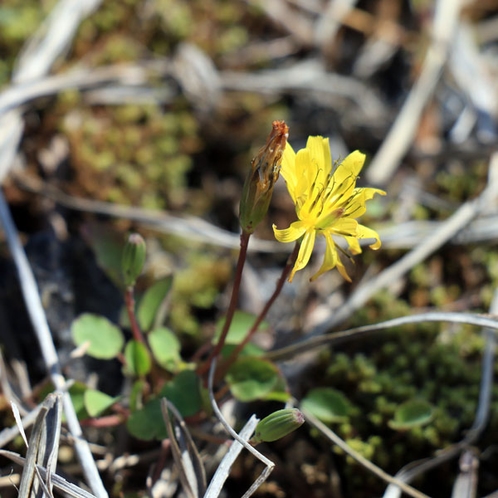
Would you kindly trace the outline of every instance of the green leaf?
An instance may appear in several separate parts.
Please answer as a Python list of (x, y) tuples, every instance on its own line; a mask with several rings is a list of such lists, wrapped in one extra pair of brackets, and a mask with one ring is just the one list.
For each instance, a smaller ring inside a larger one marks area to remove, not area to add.
[[(253, 343), (249, 342), (242, 350), (239, 355), (239, 358), (248, 356), (253, 357), (260, 357), (264, 355), (266, 351), (257, 345)], [(234, 344), (226, 345), (222, 348), (221, 357), (225, 358), (229, 357), (231, 353), (238, 347)]]
[(288, 390), (286, 382), (284, 378), (279, 373), (277, 381), (270, 392), (264, 396), (264, 399), (270, 401), (270, 400), (274, 401), (278, 401), (284, 403), (288, 401), (291, 396)]
[(351, 407), (349, 400), (341, 392), (334, 389), (325, 387), (326, 388), (317, 388), (310, 390), (301, 403), (301, 407), (309, 412), (320, 420), (326, 423), (339, 422), (347, 420)]
[(181, 345), (179, 341), (172, 331), (164, 327), (160, 327), (150, 332), (147, 337), (153, 356), (159, 365), (169, 371), (175, 371), (179, 362), (181, 361), (180, 353)]
[(160, 399), (154, 399), (146, 404), (143, 408), (132, 413), (127, 421), (127, 428), (131, 435), (142, 440), (163, 439), (167, 437), (167, 433), (162, 415), (160, 403)]
[(234, 397), (241, 401), (250, 401), (260, 399), (268, 399), (272, 392), (276, 390), (280, 391), (279, 386), (280, 377), (279, 372), (276, 366), (268, 361), (257, 358), (244, 357), (236, 361), (229, 370), (226, 376), (226, 380)]
[(160, 439), (166, 438), (167, 434), (160, 406), (160, 398), (164, 396), (171, 401), (184, 417), (190, 416), (196, 414), (201, 408), (202, 404), (200, 390), (200, 382), (198, 377), (193, 370), (185, 370), (180, 373), (162, 389), (159, 397), (148, 402), (143, 408), (132, 413), (128, 419), (127, 424), (128, 431), (136, 438), (145, 440)]
[(121, 258), (123, 246), (123, 236), (121, 232), (116, 231), (108, 224), (94, 222), (90, 222), (85, 224), (82, 234), (85, 240), (91, 247), (97, 260), (97, 264), (102, 268), (107, 275), (118, 287), (122, 287)]
[[(68, 391), (73, 405), (76, 413), (79, 420), (87, 419), (89, 415), (85, 407), (84, 398), (84, 392), (88, 389), (86, 385), (81, 382), (75, 381), (71, 386)], [(62, 417), (65, 419), (65, 416)]]
[(151, 366), (151, 360), (149, 352), (144, 344), (136, 340), (132, 340), (127, 343), (124, 353), (126, 364), (124, 369), (126, 374), (139, 377), (146, 375), (150, 372)]
[(169, 276), (157, 282), (145, 292), (139, 303), (137, 310), (137, 318), (141, 329), (145, 332), (149, 331), (153, 325), (156, 317), (163, 303), (167, 297), (171, 289), (173, 280), (173, 276)]
[[(233, 317), (225, 343), (235, 345), (240, 343), (244, 339), (256, 320), (255, 315), (240, 311), (236, 311)], [(221, 334), (225, 321), (225, 317), (223, 317), (217, 322), (214, 336), (212, 340), (213, 344), (217, 343)], [(258, 326), (258, 331), (264, 330), (269, 327), (268, 322), (264, 321)]]
[(145, 381), (141, 379), (137, 379), (133, 384), (130, 392), (129, 399), (129, 406), (131, 411), (135, 411), (140, 408), (143, 404), (143, 397), (144, 389), (146, 385)]
[(119, 398), (112, 397), (108, 395), (97, 390), (87, 389), (84, 394), (84, 405), (88, 413), (91, 417), (95, 417), (101, 414), (115, 403)]
[(176, 406), (183, 417), (193, 416), (200, 411), (202, 407), (202, 401), (199, 376), (192, 370), (185, 370), (176, 375), (174, 379), (166, 384), (161, 391), (160, 395), (165, 397)]
[(388, 422), (388, 424), (392, 429), (399, 430), (404, 430), (423, 425), (431, 421), (434, 415), (434, 410), (431, 404), (424, 400), (414, 399), (415, 400), (410, 400), (398, 406), (394, 414), (394, 419)]
[(111, 359), (117, 356), (122, 349), (124, 344), (124, 338), (120, 329), (112, 323), (105, 317), (88, 313), (80, 315), (72, 324), (71, 329), (74, 342), (78, 346), (88, 342), (89, 346), (85, 353), (97, 359)]

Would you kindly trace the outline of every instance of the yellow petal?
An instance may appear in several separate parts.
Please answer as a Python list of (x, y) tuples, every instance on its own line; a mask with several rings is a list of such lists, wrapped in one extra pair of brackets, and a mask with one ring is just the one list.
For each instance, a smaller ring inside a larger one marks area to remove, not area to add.
[(294, 150), (291, 145), (287, 142), (282, 158), (282, 162), (280, 172), (286, 183), (289, 192), (294, 202), (296, 201), (295, 196), (295, 190), (298, 180), (296, 174), (295, 164), (296, 160), (296, 154)]
[(345, 269), (345, 268), (340, 259), (334, 242), (330, 234), (326, 236), (326, 248), (324, 256), (324, 260), (319, 270), (313, 276), (310, 280), (313, 281), (321, 275), (326, 272), (333, 269), (333, 268), (337, 268), (343, 278), (349, 282), (351, 282), (351, 280)]
[(337, 263), (336, 267), (343, 278), (347, 281), (351, 283), (352, 281), (347, 272), (343, 264), (340, 259), (339, 257)]
[(274, 233), (275, 238), (280, 242), (287, 243), (295, 241), (301, 237), (306, 232), (306, 228), (300, 220), (291, 224), (289, 228), (285, 229), (277, 229), (276, 225), (272, 226)]
[(357, 231), (358, 223), (355, 219), (351, 218), (340, 218), (328, 229), (335, 234), (343, 236), (357, 236)]
[(332, 162), (330, 160), (330, 152), (329, 139), (321, 137), (309, 137), (306, 146), (310, 153), (310, 157), (313, 164), (313, 167), (317, 166), (317, 169), (324, 170), (327, 176), (332, 166)]
[(342, 174), (348, 175), (352, 175), (357, 178), (364, 164), (365, 159), (366, 155), (357, 150), (348, 155), (342, 162), (340, 166), (342, 167), (343, 172)]
[(296, 261), (288, 280), (291, 282), (296, 272), (304, 268), (308, 263), (311, 257), (315, 241), (316, 234), (317, 233), (313, 230), (306, 232), (303, 238)]
[(348, 244), (349, 248), (349, 250), (353, 255), (359, 254), (363, 251), (362, 250), (357, 238), (356, 237), (344, 236), (345, 239)]
[(306, 148), (298, 151), (296, 155), (295, 169), (296, 173), (297, 182), (295, 190), (295, 194), (297, 202), (298, 209), (305, 201), (310, 196), (314, 179), (316, 176), (316, 170), (315, 166), (311, 160), (310, 150)]
[(378, 233), (374, 230), (360, 224), (358, 224), (356, 237), (359, 239), (364, 239), (369, 238), (374, 239), (377, 241), (370, 245), (369, 248), (376, 250), (381, 247), (381, 242)]
[(334, 241), (330, 235), (325, 236), (326, 242), (326, 246), (323, 263), (318, 271), (314, 274), (310, 280), (313, 281), (321, 275), (326, 272), (334, 268), (337, 264), (338, 256)]

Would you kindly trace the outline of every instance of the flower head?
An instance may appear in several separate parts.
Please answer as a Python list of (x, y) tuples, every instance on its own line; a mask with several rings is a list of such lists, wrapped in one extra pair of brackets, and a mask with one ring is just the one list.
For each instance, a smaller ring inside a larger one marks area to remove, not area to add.
[(360, 224), (355, 220), (366, 212), (366, 202), (376, 194), (386, 195), (384, 191), (373, 188), (356, 188), (356, 181), (364, 163), (365, 155), (357, 151), (352, 152), (341, 163), (332, 164), (330, 149), (328, 138), (318, 137), (308, 137), (306, 148), (300, 150), (296, 153), (288, 143), (285, 149), (281, 169), (281, 174), (286, 182), (289, 193), (295, 205), (298, 221), (291, 224), (289, 228), (280, 230), (273, 225), (274, 234), (278, 241), (286, 243), (300, 240), (301, 244), (297, 258), (289, 277), (291, 282), (295, 273), (305, 267), (310, 259), (317, 234), (326, 238), (326, 248), (323, 263), (321, 267), (311, 280), (336, 267), (346, 280), (351, 281), (338, 255), (338, 249), (332, 236), (340, 236), (345, 239), (352, 254), (362, 253), (358, 239), (376, 239), (370, 246), (373, 250), (380, 248), (381, 242), (376, 231)]

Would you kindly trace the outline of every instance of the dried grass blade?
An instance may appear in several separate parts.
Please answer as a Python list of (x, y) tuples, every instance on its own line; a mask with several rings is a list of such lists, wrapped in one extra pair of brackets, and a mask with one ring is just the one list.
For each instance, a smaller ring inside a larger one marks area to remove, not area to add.
[(58, 391), (63, 392), (62, 399), (68, 427), (73, 437), (76, 451), (89, 485), (100, 498), (108, 497), (88, 444), (82, 436), (82, 430), (69, 394), (65, 392), (66, 382), (61, 372), (58, 355), (56, 350), (34, 276), (21, 243), (8, 206), (0, 189), (0, 221), (3, 226), (5, 234), (18, 274), (24, 299), (32, 325), (38, 340), (43, 358), (52, 381)]
[[(61, 420), (61, 412), (60, 395), (54, 394), (49, 394), (45, 400), (37, 416), (29, 442), (27, 453), (25, 466), (22, 474), (19, 491), (20, 496), (33, 496), (40, 498), (44, 495), (52, 496), (52, 487), (50, 477), (51, 473), (55, 471), (59, 444)], [(45, 485), (38, 470), (37, 465), (47, 466), (49, 471), (47, 474), (47, 481)], [(23, 431), (22, 424), (19, 417), (15, 417), (21, 434)], [(35, 473), (38, 477), (38, 483), (35, 479)]]
[[(435, 457), (413, 462), (403, 468), (396, 474), (396, 478), (404, 482), (409, 483), (419, 475), (455, 457), (463, 450), (474, 443), (478, 439), (488, 422), (490, 411), (494, 369), (495, 352), (497, 339), (496, 330), (487, 327), (482, 331), (486, 338), (485, 350), (483, 356), (481, 382), (480, 386), (479, 399), (475, 417), (473, 424), (463, 439), (459, 442), (446, 448)], [(402, 495), (399, 487), (391, 485), (386, 488), (383, 498), (398, 498)], [(494, 314), (498, 313), (498, 290), (496, 290), (490, 308), (490, 313)]]
[[(199, 498), (203, 496), (206, 488), (206, 478), (203, 464), (200, 455), (180, 414), (174, 405), (164, 398), (161, 401), (161, 408), (171, 446), (172, 454), (179, 471), (181, 480), (184, 490), (189, 497), (195, 498)], [(169, 415), (170, 410), (173, 415), (175, 422), (175, 428), (173, 428)]]
[[(53, 485), (55, 489), (68, 495), (74, 498), (97, 498), (96, 496), (79, 487), (74, 484), (67, 481), (57, 474), (53, 474), (52, 477)], [(22, 457), (18, 454), (7, 450), (0, 450), (0, 455), (7, 458), (21, 466), (25, 466), (26, 459)], [(45, 468), (41, 466), (36, 466), (43, 480), (45, 480), (47, 472)], [(19, 492), (18, 496), (22, 496)]]
[[(242, 498), (249, 498), (268, 477), (274, 468), (275, 464), (252, 446), (238, 434), (234, 430), (226, 420), (220, 410), (217, 404), (214, 396), (213, 385), (214, 375), (216, 368), (216, 358), (213, 358), (209, 372), (208, 383), (208, 387), (211, 405), (216, 416), (230, 436), (231, 436), (266, 466), (260, 475), (243, 496)], [(220, 487), (217, 494), (213, 494), (218, 490), (213, 490), (213, 493), (209, 494), (209, 498), (216, 498), (221, 491), (221, 487)], [(204, 498), (208, 498), (207, 492)]]

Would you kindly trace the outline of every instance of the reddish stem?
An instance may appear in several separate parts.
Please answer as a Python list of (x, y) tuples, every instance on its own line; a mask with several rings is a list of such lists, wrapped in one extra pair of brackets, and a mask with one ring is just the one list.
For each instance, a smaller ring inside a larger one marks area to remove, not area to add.
[(119, 415), (111, 415), (97, 418), (93, 418), (79, 421), (81, 425), (86, 427), (103, 428), (114, 427), (122, 424), (124, 420), (123, 416)]
[(219, 355), (225, 343), (238, 302), (239, 293), (243, 269), (246, 258), (249, 239), (251, 234), (243, 230), (241, 236), (240, 243), (241, 247), (239, 255), (234, 280), (231, 297), (224, 324), (219, 340), (206, 361), (198, 367), (197, 372), (200, 376), (206, 374), (210, 367), (212, 360)]
[(300, 246), (300, 242), (296, 242), (295, 246), (292, 253), (288, 258), (285, 266), (276, 284), (275, 290), (258, 316), (242, 342), (240, 342), (225, 361), (220, 369), (220, 376), (223, 376), (230, 367), (237, 359), (240, 353), (249, 342), (257, 331), (259, 326), (265, 318), (271, 307), (279, 295), (294, 264), (298, 255)]
[(134, 288), (132, 286), (128, 286), (125, 292), (125, 304), (129, 319), (132, 333), (134, 340), (145, 344), (145, 341), (136, 317), (135, 310)]

